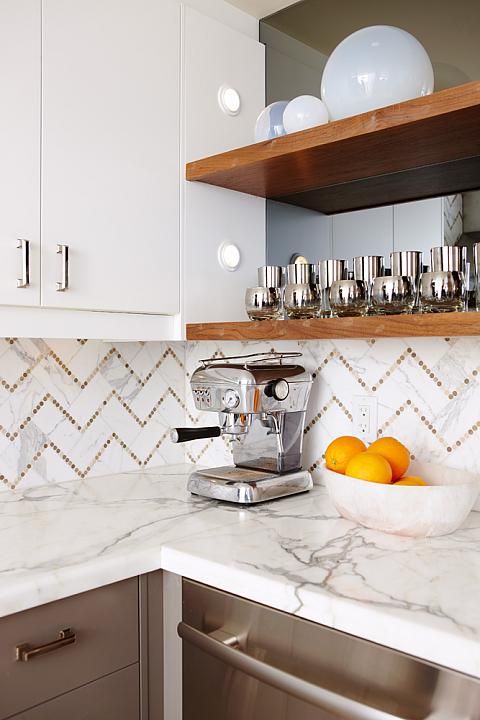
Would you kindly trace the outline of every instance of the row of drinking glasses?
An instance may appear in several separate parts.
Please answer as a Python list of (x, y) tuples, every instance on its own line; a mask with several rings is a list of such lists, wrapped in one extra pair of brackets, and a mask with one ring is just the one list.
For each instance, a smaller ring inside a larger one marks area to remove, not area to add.
[[(359, 316), (369, 314), (395, 314), (417, 312), (444, 312), (466, 310), (470, 270), (465, 247), (450, 246), (431, 248), (431, 271), (424, 271), (422, 251), (398, 251), (390, 254), (391, 269), (386, 271), (383, 256), (358, 256), (353, 259), (353, 271), (349, 271), (347, 260), (321, 260), (318, 264), (302, 263), (290, 264), (285, 269), (279, 266), (265, 266), (258, 269), (258, 286), (247, 289), (245, 299), (247, 313), (252, 320), (295, 318)], [(480, 309), (480, 242), (474, 249), (477, 298), (477, 309)]]

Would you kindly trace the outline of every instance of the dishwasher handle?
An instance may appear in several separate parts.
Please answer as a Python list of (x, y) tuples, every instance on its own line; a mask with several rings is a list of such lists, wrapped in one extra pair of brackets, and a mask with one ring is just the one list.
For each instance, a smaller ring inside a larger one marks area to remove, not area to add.
[(228, 665), (246, 674), (279, 690), (322, 709), (346, 720), (406, 720), (397, 716), (363, 704), (311, 683), (273, 666), (256, 659), (239, 649), (239, 640), (234, 636), (220, 631), (216, 631), (210, 635), (204, 633), (181, 621), (177, 628), (178, 635), (187, 642)]

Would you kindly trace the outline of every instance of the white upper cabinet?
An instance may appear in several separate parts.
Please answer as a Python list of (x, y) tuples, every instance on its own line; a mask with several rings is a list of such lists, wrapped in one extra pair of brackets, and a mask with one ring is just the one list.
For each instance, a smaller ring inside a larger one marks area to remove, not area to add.
[[(38, 305), (40, 301), (40, 129), (41, 6), (40, 0), (0, 0), (0, 278), (0, 304), (25, 305)], [(25, 275), (29, 259), (29, 278)], [(18, 249), (17, 244), (19, 240), (23, 241)]]
[[(255, 121), (265, 102), (265, 47), (257, 41), (189, 7), (184, 7), (184, 81), (183, 104), (184, 130), (184, 157), (187, 162), (253, 142)], [(183, 197), (183, 322), (200, 322), (247, 319), (244, 307), (245, 288), (256, 284), (256, 268), (265, 263), (265, 200), (251, 196), (197, 183), (185, 183)], [(219, 249), (224, 243), (235, 245), (241, 255), (238, 267), (234, 272), (222, 268), (218, 260)], [(233, 115), (221, 110), (219, 98), (222, 88), (235, 90), (239, 98), (238, 113)]]
[[(265, 262), (265, 200), (185, 181), (185, 162), (252, 142), (255, 119), (264, 105), (265, 64), (264, 47), (257, 40), (258, 23), (230, 5), (216, 0), (190, 0), (195, 9), (177, 0), (0, 0), (0, 336), (93, 337), (124, 339), (180, 339), (186, 321), (231, 320), (244, 318), (244, 288), (255, 283), (256, 267)], [(224, 243), (237, 245), (241, 258), (234, 273), (219, 266), (218, 249)], [(239, 112), (222, 112), (218, 91), (223, 87), (238, 91)]]
[[(179, 225), (179, 180), (180, 6), (176, 0), (43, 0), (43, 159), (42, 192), (42, 305), (51, 307), (174, 315), (180, 310)], [(62, 292), (67, 260), (66, 254), (58, 251), (58, 246), (68, 246), (68, 288)], [(25, 46), (23, 42), (17, 57), (22, 62)]]

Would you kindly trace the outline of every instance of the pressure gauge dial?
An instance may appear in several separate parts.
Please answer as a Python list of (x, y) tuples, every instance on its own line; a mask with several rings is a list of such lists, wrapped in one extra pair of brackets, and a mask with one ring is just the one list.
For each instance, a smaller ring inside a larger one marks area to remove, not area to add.
[(237, 408), (240, 403), (240, 397), (237, 391), (232, 389), (227, 389), (224, 394), (224, 399), (223, 397), (225, 407), (230, 410)]

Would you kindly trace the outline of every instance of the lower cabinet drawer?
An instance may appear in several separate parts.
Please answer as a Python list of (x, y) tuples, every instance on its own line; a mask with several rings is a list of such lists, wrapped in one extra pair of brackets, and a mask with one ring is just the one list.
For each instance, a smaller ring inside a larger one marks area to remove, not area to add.
[(14, 720), (139, 720), (139, 666), (136, 664), (63, 695), (43, 704), (14, 716)]
[[(138, 662), (138, 581), (136, 577), (128, 580), (110, 585), (0, 619), (0, 720), (37, 705), (121, 669)], [(65, 633), (64, 643), (59, 634), (69, 628), (71, 633)]]

